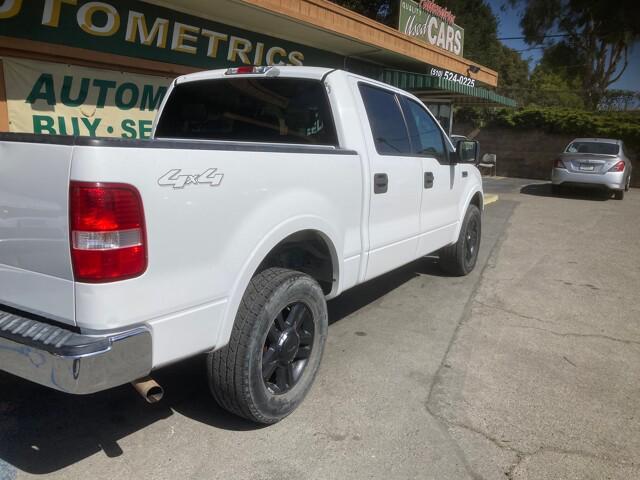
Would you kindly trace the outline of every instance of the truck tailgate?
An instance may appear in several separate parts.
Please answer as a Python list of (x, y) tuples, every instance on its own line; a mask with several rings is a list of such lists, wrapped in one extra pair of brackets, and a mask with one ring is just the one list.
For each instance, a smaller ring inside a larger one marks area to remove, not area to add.
[(68, 215), (69, 177), (73, 145), (73, 139), (68, 137), (44, 137), (29, 135), (0, 134), (0, 303), (18, 309), (46, 316), (65, 323), (74, 325), (74, 288), (69, 245)]

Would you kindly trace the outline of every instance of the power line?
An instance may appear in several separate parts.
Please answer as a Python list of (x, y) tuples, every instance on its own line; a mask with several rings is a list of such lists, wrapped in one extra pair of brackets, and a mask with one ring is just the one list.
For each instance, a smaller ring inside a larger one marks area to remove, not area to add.
[(525, 49), (517, 50), (513, 50), (513, 51), (518, 53), (530, 51), (538, 49), (542, 49), (543, 50), (547, 48), (548, 47), (542, 46), (538, 46), (534, 47), (530, 47)]
[[(549, 35), (544, 35), (540, 38), (552, 38), (565, 37), (572, 36), (569, 34), (551, 34)], [(517, 37), (501, 37), (497, 39), (499, 40), (523, 40), (527, 38), (523, 36), (519, 36)]]
[[(506, 86), (498, 87), (496, 91), (500, 92), (513, 91), (531, 92), (542, 93), (574, 93), (578, 95), (585, 92), (589, 92), (590, 90), (582, 88), (562, 89), (547, 88), (525, 87)], [(640, 91), (621, 89), (626, 92), (629, 92), (634, 95), (640, 95)], [(618, 89), (607, 89), (608, 91), (615, 90), (620, 90)]]
[(577, 95), (581, 92), (588, 92), (589, 90), (584, 89), (580, 88), (572, 89), (549, 89), (545, 88), (525, 87), (519, 87), (501, 86), (496, 90), (500, 92), (511, 91), (535, 92), (538, 93), (574, 93)]

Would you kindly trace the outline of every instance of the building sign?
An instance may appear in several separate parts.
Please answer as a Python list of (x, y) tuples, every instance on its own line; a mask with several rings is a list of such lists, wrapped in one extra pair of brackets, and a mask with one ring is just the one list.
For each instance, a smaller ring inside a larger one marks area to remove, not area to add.
[(10, 131), (17, 132), (82, 136), (106, 136), (128, 138), (150, 138), (153, 119), (172, 79), (161, 77), (133, 74), (114, 71), (19, 59), (3, 58)]
[(232, 65), (272, 65), (276, 64), (338, 66), (343, 64), (343, 57), (329, 52), (222, 24), (137, 0), (116, 0), (100, 1), (78, 0), (0, 0), (0, 30), (3, 35), (94, 50), (109, 53), (207, 69), (226, 67)]
[(463, 56), (464, 30), (455, 24), (455, 16), (449, 11), (430, 0), (423, 0), (418, 3), (411, 0), (400, 0), (399, 23), (399, 30), (407, 35), (419, 38), (429, 44), (439, 47), (459, 56)]

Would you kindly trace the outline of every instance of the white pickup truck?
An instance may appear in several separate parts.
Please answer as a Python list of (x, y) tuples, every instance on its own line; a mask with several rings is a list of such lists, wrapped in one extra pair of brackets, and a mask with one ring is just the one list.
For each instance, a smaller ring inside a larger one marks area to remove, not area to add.
[(186, 75), (173, 81), (155, 121), (152, 140), (99, 139), (0, 133), (0, 370), (72, 394), (87, 394), (131, 382), (151, 399), (158, 399), (162, 389), (147, 377), (156, 368), (206, 352), (208, 381), (215, 401), (231, 412), (259, 423), (274, 423), (292, 412), (308, 393), (319, 367), (328, 330), (326, 301), (348, 289), (438, 250), (442, 267), (452, 275), (465, 275), (475, 267), (481, 234), (482, 182), (476, 166), (478, 143), (462, 140), (454, 147), (422, 102), (407, 92), (343, 71), (317, 67), (238, 67)]

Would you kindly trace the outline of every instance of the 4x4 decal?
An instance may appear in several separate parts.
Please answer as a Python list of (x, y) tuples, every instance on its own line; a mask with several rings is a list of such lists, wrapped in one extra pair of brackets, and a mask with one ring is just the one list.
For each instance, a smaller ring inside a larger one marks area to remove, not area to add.
[(161, 186), (171, 186), (175, 189), (181, 189), (189, 185), (200, 185), (207, 184), (213, 187), (219, 186), (224, 176), (222, 173), (217, 173), (217, 168), (210, 168), (199, 174), (183, 174), (181, 169), (172, 169), (158, 179), (158, 184)]

